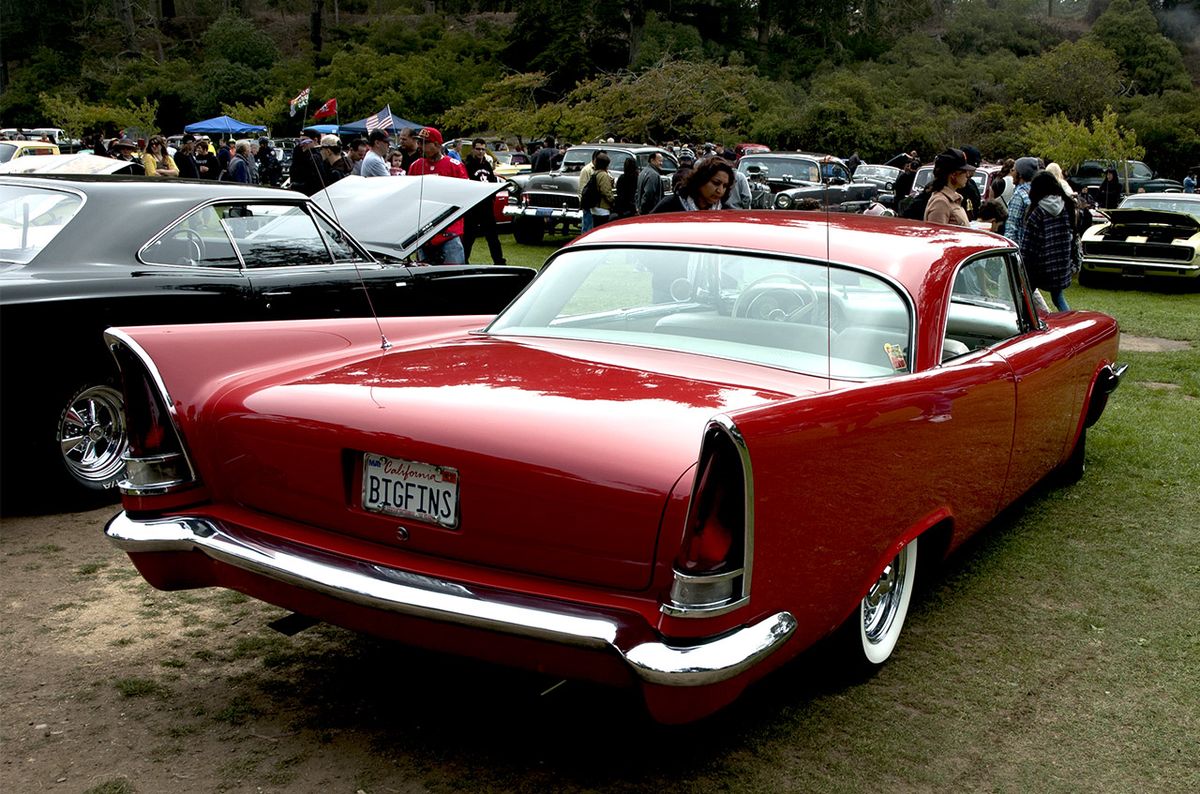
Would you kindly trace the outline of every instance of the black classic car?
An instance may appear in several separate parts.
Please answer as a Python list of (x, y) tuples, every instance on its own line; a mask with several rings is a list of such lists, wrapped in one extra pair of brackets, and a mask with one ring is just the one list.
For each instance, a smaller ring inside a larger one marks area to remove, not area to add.
[(1097, 160), (1085, 160), (1079, 165), (1071, 169), (1067, 176), (1068, 180), (1079, 188), (1097, 189), (1104, 179), (1107, 168), (1112, 167), (1116, 169), (1123, 193), (1132, 194), (1139, 193), (1182, 192), (1182, 183), (1176, 180), (1160, 176), (1142, 161), (1128, 160), (1113, 162)]
[(105, 176), (8, 176), (0, 178), (0, 427), (5, 492), (51, 491), (57, 498), (83, 497), (110, 489), (121, 476), (128, 435), (115, 367), (102, 341), (108, 326), (270, 320), (381, 315), (496, 314), (533, 278), (534, 270), (519, 267), (415, 266), (405, 261), (422, 243), (502, 186), (433, 177), (378, 179), (346, 178), (313, 200), (295, 192), (236, 184)]
[(567, 232), (582, 225), (582, 210), (580, 204), (579, 173), (597, 151), (604, 150), (611, 159), (609, 171), (618, 182), (628, 158), (635, 158), (640, 169), (646, 166), (651, 155), (657, 151), (663, 154), (662, 177), (666, 194), (671, 192), (671, 177), (678, 169), (678, 161), (673, 154), (660, 147), (622, 144), (587, 144), (568, 149), (558, 170), (530, 175), (523, 183), (510, 184), (510, 201), (503, 214), (512, 219), (514, 239), (519, 243), (529, 244), (539, 243), (550, 228), (558, 227)]
[(738, 169), (751, 177), (765, 177), (773, 193), (772, 206), (777, 209), (827, 209), (833, 211), (863, 212), (879, 194), (879, 188), (871, 182), (853, 182), (849, 169), (840, 159), (827, 155), (805, 153), (771, 152), (745, 155), (738, 163)]

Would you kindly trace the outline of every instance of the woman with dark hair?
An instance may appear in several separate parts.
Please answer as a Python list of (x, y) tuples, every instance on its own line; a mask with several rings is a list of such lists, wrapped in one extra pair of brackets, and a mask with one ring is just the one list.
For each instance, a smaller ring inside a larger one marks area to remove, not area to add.
[(640, 172), (636, 158), (631, 156), (626, 159), (621, 174), (616, 183), (616, 196), (613, 211), (616, 218), (626, 218), (637, 214), (636, 203), (637, 184)]
[(161, 136), (155, 135), (148, 140), (146, 152), (141, 156), (146, 176), (176, 177), (180, 174), (173, 159), (168, 151), (165, 139)]
[(1028, 274), (1035, 288), (1048, 290), (1058, 311), (1070, 311), (1063, 292), (1070, 285), (1077, 262), (1077, 249), (1073, 227), (1074, 203), (1065, 193), (1059, 180), (1050, 172), (1041, 171), (1032, 179), (1029, 193), (1030, 209), (1026, 216), (1024, 234), (1021, 244), (1021, 253)]
[(951, 148), (935, 157), (933, 177), (929, 187), (930, 193), (923, 217), (925, 221), (952, 225), (969, 226), (968, 214), (962, 204), (962, 197), (958, 191), (962, 190), (970, 179), (976, 167), (969, 163), (966, 155), (962, 150)]
[(1110, 166), (1106, 168), (1104, 177), (1097, 189), (1099, 205), (1105, 209), (1112, 209), (1119, 206), (1122, 195), (1122, 188), (1116, 169)]
[(722, 200), (734, 183), (733, 167), (723, 157), (713, 156), (699, 160), (683, 182), (672, 195), (664, 198), (653, 210), (653, 214), (669, 212), (718, 210), (722, 209)]

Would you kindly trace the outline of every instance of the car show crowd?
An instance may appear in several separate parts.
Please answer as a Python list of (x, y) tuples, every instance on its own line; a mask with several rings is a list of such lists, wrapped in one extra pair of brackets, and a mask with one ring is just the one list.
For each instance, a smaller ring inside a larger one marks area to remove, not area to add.
[[(1063, 292), (1080, 266), (1080, 235), (1098, 218), (1093, 211), (1117, 208), (1127, 193), (1146, 192), (1149, 183), (1135, 185), (1110, 162), (1099, 179), (1085, 179), (1080, 168), (1067, 175), (1058, 164), (1030, 156), (986, 164), (976, 146), (947, 149), (926, 165), (916, 151), (902, 152), (882, 165), (896, 176), (867, 195), (869, 200), (831, 205), (821, 200), (771, 201), (781, 186), (770, 180), (769, 167), (740, 162), (745, 155), (759, 156), (770, 150), (761, 144), (724, 145), (673, 140), (621, 160), (617, 170), (610, 150), (634, 145), (610, 138), (588, 143), (590, 158), (577, 169), (577, 213), (560, 220), (564, 232), (577, 222), (582, 233), (614, 219), (665, 212), (781, 208), (853, 211), (987, 229), (1004, 235), (1019, 246), (1037, 287), (1047, 290), (1059, 311), (1068, 308)], [(309, 126), (297, 139), (244, 138), (215, 141), (206, 134), (187, 134), (170, 139), (157, 134), (139, 142), (123, 135), (105, 142), (99, 135), (81, 142), (94, 153), (126, 161), (145, 176), (221, 180), (289, 188), (310, 196), (347, 176), (435, 175), (507, 184), (506, 202), (516, 203), (524, 184), (513, 178), (558, 172), (571, 145), (549, 136), (530, 145), (481, 138), (447, 141), (435, 127), (376, 128), (348, 141), (333, 133)], [(421, 249), (422, 259), (433, 264), (466, 264), (476, 239), (485, 238), (493, 264), (505, 263), (496, 225), (513, 219), (485, 201)], [(821, 154), (821, 183), (859, 182), (858, 171), (882, 168), (863, 163), (856, 152), (844, 159)], [(1196, 193), (1199, 169), (1193, 168), (1180, 183), (1160, 179), (1148, 189)], [(826, 164), (837, 162), (843, 171), (826, 171)]]

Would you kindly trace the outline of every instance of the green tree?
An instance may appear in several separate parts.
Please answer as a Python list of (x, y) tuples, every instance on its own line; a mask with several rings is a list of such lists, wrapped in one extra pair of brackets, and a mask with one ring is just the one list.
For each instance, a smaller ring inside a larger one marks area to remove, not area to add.
[(1188, 90), (1192, 87), (1178, 47), (1161, 33), (1156, 19), (1144, 0), (1112, 0), (1105, 12), (1098, 18), (1088, 35), (1116, 54), (1130, 81), (1129, 89), (1133, 92), (1160, 94), (1168, 90)]
[(1040, 104), (1047, 114), (1065, 113), (1068, 118), (1078, 121), (1098, 115), (1115, 102), (1122, 88), (1119, 60), (1114, 53), (1094, 40), (1085, 39), (1078, 42), (1065, 42), (1039, 56), (1023, 60), (1010, 86), (1012, 97)]
[(226, 12), (216, 19), (202, 36), (206, 60), (223, 60), (255, 69), (264, 69), (270, 67), (278, 56), (278, 50), (273, 40), (266, 34), (255, 26), (251, 20)]
[(1145, 156), (1145, 149), (1138, 144), (1136, 132), (1119, 125), (1117, 114), (1108, 107), (1101, 116), (1093, 118), (1090, 126), (1085, 122), (1072, 122), (1062, 112), (1044, 121), (1026, 123), (1025, 134), (1033, 152), (1043, 157), (1052, 159), (1067, 170), (1079, 164), (1086, 159), (1097, 159), (1107, 161), (1136, 160)]
[(156, 121), (158, 110), (157, 101), (143, 101), (137, 104), (129, 100), (123, 105), (87, 102), (78, 97), (61, 94), (42, 94), (41, 101), (49, 121), (56, 126), (62, 127), (72, 137), (79, 137), (93, 130), (101, 130), (111, 127), (122, 129), (157, 130)]

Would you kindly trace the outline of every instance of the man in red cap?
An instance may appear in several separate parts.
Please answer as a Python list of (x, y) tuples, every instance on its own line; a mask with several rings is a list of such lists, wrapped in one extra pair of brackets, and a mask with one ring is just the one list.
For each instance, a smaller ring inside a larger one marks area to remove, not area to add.
[[(435, 175), (466, 179), (468, 178), (465, 168), (461, 163), (446, 156), (442, 150), (443, 138), (439, 130), (432, 127), (424, 127), (418, 138), (423, 147), (423, 157), (414, 161), (408, 170), (408, 176)], [(422, 247), (419, 253), (421, 260), (430, 264), (465, 264), (465, 253), (461, 238), (464, 228), (464, 220), (460, 218), (438, 234)]]

